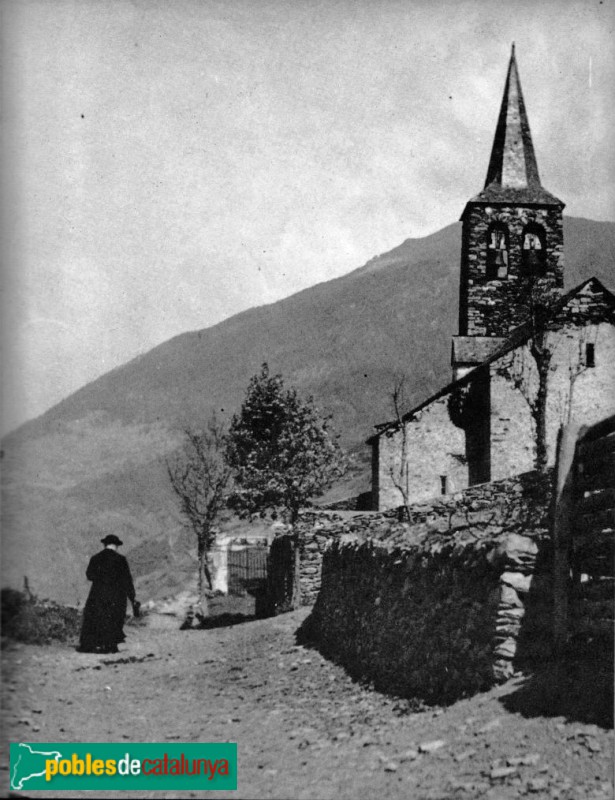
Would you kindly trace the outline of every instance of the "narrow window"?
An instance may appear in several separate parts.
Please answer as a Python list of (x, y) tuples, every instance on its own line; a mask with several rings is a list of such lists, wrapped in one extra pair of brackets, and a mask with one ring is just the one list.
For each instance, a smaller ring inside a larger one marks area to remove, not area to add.
[(534, 223), (530, 223), (524, 230), (522, 240), (522, 262), (523, 270), (526, 275), (544, 275), (546, 268), (546, 236), (544, 228)]
[(508, 229), (501, 223), (496, 223), (489, 227), (487, 234), (487, 254), (486, 271), (485, 276), (487, 280), (503, 279), (507, 278), (508, 272)]
[(441, 494), (445, 496), (448, 492), (448, 480), (447, 475), (442, 475), (440, 476), (441, 488)]
[(585, 367), (595, 367), (595, 345), (592, 343), (587, 343), (585, 351)]

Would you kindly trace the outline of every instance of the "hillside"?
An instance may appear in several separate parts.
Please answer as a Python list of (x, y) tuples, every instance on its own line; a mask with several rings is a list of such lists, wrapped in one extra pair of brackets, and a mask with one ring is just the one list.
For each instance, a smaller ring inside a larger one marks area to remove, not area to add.
[[(3, 584), (20, 586), (25, 574), (36, 592), (63, 600), (83, 600), (87, 589), (82, 570), (102, 534), (112, 529), (127, 541), (125, 550), (140, 577), (142, 593), (162, 593), (182, 584), (192, 567), (190, 537), (183, 531), (165, 471), (165, 456), (178, 445), (181, 428), (204, 421), (212, 409), (230, 416), (240, 403), (248, 381), (264, 361), (333, 414), (344, 445), (359, 454), (360, 466), (336, 495), (369, 489), (367, 450), (362, 444), (374, 424), (391, 417), (389, 394), (395, 375), (407, 375), (410, 406), (422, 400), (450, 378), (450, 336), (456, 332), (460, 239), (460, 226), (456, 223), (426, 238), (410, 240), (343, 277), (311, 288), (269, 306), (250, 309), (208, 329), (179, 335), (82, 388), (46, 413), (8, 436), (4, 442), (3, 497)], [(565, 224), (567, 289), (593, 275), (615, 289), (615, 224), (567, 217)]]

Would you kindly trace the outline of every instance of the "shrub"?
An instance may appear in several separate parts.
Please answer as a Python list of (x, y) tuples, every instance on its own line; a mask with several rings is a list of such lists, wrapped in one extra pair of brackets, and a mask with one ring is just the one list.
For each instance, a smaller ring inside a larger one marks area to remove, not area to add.
[(1, 589), (1, 616), (3, 637), (30, 644), (48, 644), (54, 641), (64, 642), (78, 637), (81, 623), (81, 613), (78, 609), (64, 606), (49, 600), (39, 601), (37, 598), (12, 589)]

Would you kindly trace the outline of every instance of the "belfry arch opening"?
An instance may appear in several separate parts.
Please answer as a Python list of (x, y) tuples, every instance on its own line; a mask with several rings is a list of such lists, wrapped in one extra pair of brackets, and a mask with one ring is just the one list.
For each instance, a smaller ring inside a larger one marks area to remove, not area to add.
[(542, 226), (535, 223), (529, 223), (524, 229), (522, 235), (522, 269), (524, 274), (528, 276), (537, 276), (544, 275), (546, 271), (547, 260), (546, 241), (546, 231)]
[(508, 228), (502, 223), (498, 222), (491, 224), (487, 232), (487, 248), (486, 271), (485, 276), (487, 280), (504, 279), (508, 278), (509, 248), (509, 235)]

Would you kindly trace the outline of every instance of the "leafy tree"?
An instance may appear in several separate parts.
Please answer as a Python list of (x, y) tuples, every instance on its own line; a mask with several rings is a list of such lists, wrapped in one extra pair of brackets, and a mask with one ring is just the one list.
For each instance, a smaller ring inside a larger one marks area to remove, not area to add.
[(301, 507), (311, 498), (321, 495), (344, 470), (345, 460), (330, 426), (330, 417), (322, 414), (311, 399), (301, 400), (294, 388), (286, 388), (281, 375), (270, 375), (268, 365), (264, 362), (260, 372), (251, 379), (244, 402), (239, 413), (233, 417), (229, 430), (227, 456), (234, 473), (235, 484), (230, 503), (240, 513), (249, 515), (270, 513), (274, 517), (281, 513), (292, 525), (296, 522)]
[(208, 612), (207, 593), (212, 591), (213, 587), (209, 558), (211, 548), (215, 541), (215, 523), (226, 502), (226, 496), (231, 476), (231, 470), (226, 460), (226, 434), (224, 424), (218, 421), (214, 413), (209, 420), (204, 431), (184, 430), (185, 440), (183, 448), (173, 459), (167, 462), (167, 469), (171, 485), (180, 500), (181, 510), (197, 538), (199, 606), (204, 617)]

